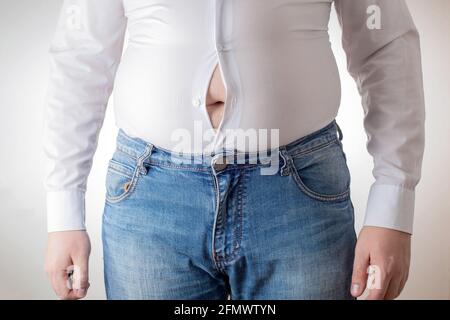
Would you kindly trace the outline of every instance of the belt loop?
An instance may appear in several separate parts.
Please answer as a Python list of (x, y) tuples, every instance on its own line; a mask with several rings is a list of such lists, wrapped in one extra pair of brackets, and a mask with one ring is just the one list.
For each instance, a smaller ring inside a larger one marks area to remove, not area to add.
[(147, 161), (150, 157), (154, 148), (154, 145), (151, 143), (147, 143), (147, 145), (144, 152), (138, 159), (138, 165), (140, 169), (139, 169), (141, 174), (146, 175), (148, 172), (147, 168), (143, 165), (145, 161)]
[(281, 176), (285, 176), (289, 175), (289, 168), (287, 165), (288, 163), (286, 157), (286, 149), (283, 145), (283, 147), (280, 147), (279, 154), (280, 156), (283, 160), (283, 164), (281, 168), (280, 169), (280, 174)]
[(337, 122), (336, 123), (335, 121), (338, 132), (339, 141), (342, 141), (343, 137), (343, 134), (341, 129)]

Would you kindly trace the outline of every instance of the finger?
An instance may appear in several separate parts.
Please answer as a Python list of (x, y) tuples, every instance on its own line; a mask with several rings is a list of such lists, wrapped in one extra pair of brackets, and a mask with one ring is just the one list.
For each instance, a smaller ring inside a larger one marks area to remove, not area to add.
[(89, 288), (90, 284), (89, 283), (83, 288), (77, 289), (73, 289), (74, 295), (78, 298), (76, 299), (81, 299), (85, 297), (86, 297), (88, 288)]
[(68, 276), (67, 272), (64, 270), (63, 272), (62, 270), (52, 273), (51, 277), (51, 281), (53, 289), (60, 299), (70, 299), (70, 293), (71, 289), (67, 286)]
[(355, 256), (353, 268), (352, 280), (351, 289), (351, 293), (353, 297), (359, 297), (364, 291), (366, 287), (367, 279), (367, 269), (369, 265), (369, 255), (364, 252), (360, 252), (359, 253), (357, 249), (355, 252)]
[(74, 262), (73, 285), (73, 289), (74, 293), (77, 298), (84, 298), (86, 295), (89, 287), (88, 270), (88, 256), (81, 256), (74, 258)]
[(408, 276), (408, 270), (405, 275), (403, 277), (400, 283), (399, 292), (400, 293), (402, 292), (407, 282), (408, 278), (409, 274)]
[(369, 290), (369, 294), (366, 299), (369, 300), (382, 300), (386, 297), (385, 296), (387, 290), (386, 286), (387, 288), (389, 286), (389, 282), (388, 282), (382, 285), (381, 289), (379, 289), (374, 288)]
[(385, 271), (385, 269), (381, 269), (376, 263), (372, 266), (374, 271), (369, 277), (370, 286), (369, 287), (369, 294), (366, 299), (369, 300), (379, 300), (384, 299), (391, 280), (391, 277), (388, 272)]
[(386, 293), (384, 299), (387, 300), (392, 300), (399, 296), (400, 290), (400, 285), (402, 280), (402, 276), (400, 275), (392, 278), (386, 291)]
[(75, 290), (71, 289), (68, 293), (65, 299), (66, 300), (76, 300), (81, 299), (76, 295)]

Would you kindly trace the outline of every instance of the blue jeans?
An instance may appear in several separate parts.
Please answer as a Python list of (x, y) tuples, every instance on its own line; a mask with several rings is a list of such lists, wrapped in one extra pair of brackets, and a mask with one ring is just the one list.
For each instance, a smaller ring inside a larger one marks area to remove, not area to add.
[(104, 271), (107, 299), (228, 299), (347, 299), (351, 299), (350, 288), (356, 238), (354, 227), (354, 211), (350, 196), (350, 176), (342, 146), (342, 133), (334, 119), (327, 126), (280, 148), (277, 152), (278, 166), (275, 174), (261, 174), (261, 170), (269, 165), (265, 161), (221, 164), (213, 163), (208, 158), (187, 162), (185, 156), (172, 154), (138, 138), (129, 136), (120, 128), (117, 137), (117, 147), (109, 164), (106, 181), (106, 198), (103, 215), (102, 236), (104, 255)]

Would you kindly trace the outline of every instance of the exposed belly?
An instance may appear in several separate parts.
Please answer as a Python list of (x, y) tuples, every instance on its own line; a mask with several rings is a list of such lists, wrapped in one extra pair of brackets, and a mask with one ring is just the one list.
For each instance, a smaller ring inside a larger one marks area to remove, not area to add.
[(209, 85), (206, 98), (206, 107), (209, 117), (214, 128), (217, 129), (223, 117), (224, 106), (226, 95), (226, 89), (222, 77), (220, 69), (217, 64), (212, 76)]

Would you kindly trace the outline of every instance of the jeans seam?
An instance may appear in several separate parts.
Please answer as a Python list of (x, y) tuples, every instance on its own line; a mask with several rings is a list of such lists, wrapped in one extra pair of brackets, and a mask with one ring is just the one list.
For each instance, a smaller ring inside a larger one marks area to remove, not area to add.
[(127, 146), (123, 146), (120, 144), (118, 144), (116, 148), (118, 150), (124, 153), (128, 156), (134, 159), (134, 160), (138, 160), (138, 157), (134, 154), (126, 150)]
[[(111, 170), (126, 177), (131, 179), (134, 174), (134, 173), (135, 168), (124, 163), (121, 163), (115, 160), (111, 159), (110, 160), (108, 166), (108, 170)], [(132, 174), (129, 174), (129, 172), (133, 172)], [(124, 168), (126, 169), (121, 169)]]
[(240, 251), (243, 235), (243, 205), (245, 193), (246, 179), (246, 172), (243, 170), (240, 171), (242, 178), (238, 186), (238, 204), (236, 212), (237, 214), (237, 218), (239, 225), (239, 230), (235, 230), (234, 233), (235, 242), (233, 245), (233, 249), (232, 254), (226, 259), (228, 263), (237, 256)]
[(347, 199), (350, 193), (350, 192), (349, 188), (343, 192), (335, 195), (331, 195), (329, 196), (320, 194), (309, 189), (304, 183), (298, 173), (293, 162), (292, 158), (288, 155), (287, 154), (288, 159), (287, 160), (288, 164), (290, 167), (292, 176), (296, 184), (306, 195), (317, 200), (326, 201), (330, 201), (343, 200)]
[(212, 234), (212, 247), (211, 249), (212, 253), (212, 257), (214, 268), (221, 274), (225, 274), (225, 273), (222, 267), (222, 261), (220, 257), (216, 253), (216, 236), (220, 230), (222, 226), (222, 216), (220, 202), (220, 191), (218, 179), (216, 173), (215, 175), (213, 169), (208, 171), (213, 179), (215, 199), (216, 207), (215, 205), (214, 220)]
[[(146, 164), (153, 165), (154, 165), (166, 168), (177, 169), (189, 171), (202, 172), (206, 172), (211, 171), (210, 167), (208, 166), (198, 168), (194, 167), (175, 165), (169, 163), (168, 165), (167, 163), (160, 161), (155, 160), (151, 160)], [(219, 172), (222, 173), (233, 170), (240, 169), (249, 169), (258, 168), (262, 165), (254, 164), (240, 164), (239, 167), (229, 167), (224, 169)]]
[(199, 168), (184, 166), (170, 164), (166, 164), (163, 162), (155, 160), (151, 160), (151, 161), (147, 163), (150, 165), (154, 165), (159, 166), (165, 168), (178, 169), (190, 171), (201, 172), (205, 172), (209, 171), (209, 167)]
[(304, 150), (299, 150), (289, 155), (292, 157), (296, 157), (312, 153), (313, 152), (318, 151), (330, 145), (334, 142), (338, 140), (338, 139), (335, 135), (328, 140), (320, 144), (309, 148)]
[(246, 183), (244, 183), (247, 178), (247, 175), (244, 171), (243, 179), (240, 183), (238, 188), (238, 208), (237, 210), (239, 219), (240, 231), (238, 232), (233, 232), (233, 236), (235, 237), (235, 241), (233, 244), (232, 253), (228, 256), (219, 256), (217, 260), (219, 264), (223, 267), (232, 262), (238, 255), (241, 251), (242, 247), (243, 231), (244, 225), (243, 227), (244, 201), (246, 194)]
[(134, 170), (133, 175), (131, 178), (130, 184), (130, 188), (126, 192), (119, 196), (115, 197), (109, 197), (107, 194), (105, 198), (106, 202), (107, 202), (111, 204), (115, 204), (120, 202), (132, 194), (135, 190), (138, 183), (140, 179), (139, 178), (141, 174), (143, 174), (142, 170), (144, 161), (151, 155), (153, 147), (152, 145), (148, 145), (142, 155), (139, 156), (136, 161), (136, 167)]

